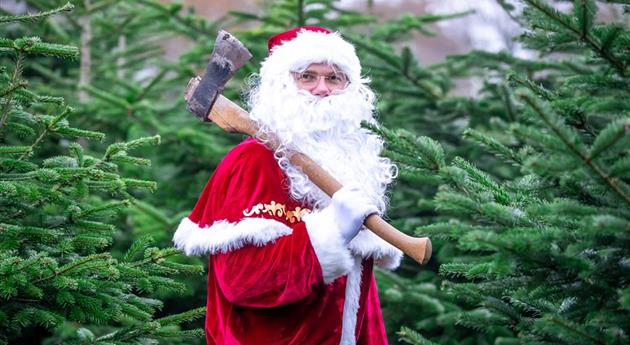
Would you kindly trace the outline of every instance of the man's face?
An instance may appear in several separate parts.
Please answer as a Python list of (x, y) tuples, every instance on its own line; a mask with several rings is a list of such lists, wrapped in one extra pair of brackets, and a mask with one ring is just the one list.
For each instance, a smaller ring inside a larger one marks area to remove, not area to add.
[(318, 63), (310, 64), (303, 72), (291, 72), (298, 88), (309, 92), (313, 95), (320, 97), (325, 97), (330, 95), (335, 92), (339, 92), (345, 89), (348, 84), (348, 78), (337, 66), (333, 65)]

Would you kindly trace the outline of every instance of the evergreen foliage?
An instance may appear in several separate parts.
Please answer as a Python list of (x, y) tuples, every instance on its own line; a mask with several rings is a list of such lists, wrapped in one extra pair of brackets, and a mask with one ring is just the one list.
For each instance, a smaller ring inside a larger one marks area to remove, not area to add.
[[(521, 19), (529, 29), (519, 38), (528, 48), (538, 52), (538, 57), (525, 61), (504, 53), (475, 52), (450, 58), (433, 68), (425, 81), (439, 85), (439, 79), (448, 81), (463, 72), (480, 78), (485, 84), (473, 100), (448, 96), (448, 87), (434, 103), (428, 102), (414, 107), (414, 116), (424, 119), (454, 115), (445, 122), (453, 126), (458, 116), (452, 110), (459, 108), (461, 118), (468, 120), (467, 129), (454, 131), (461, 139), (443, 140), (430, 128), (394, 129), (372, 128), (388, 138), (388, 154), (400, 164), (402, 178), (422, 191), (433, 185), (436, 193), (421, 193), (413, 202), (437, 213), (428, 223), (418, 219), (416, 214), (407, 218), (406, 224), (419, 223), (414, 233), (435, 238), (438, 245), (440, 293), (428, 288), (421, 275), (407, 279), (394, 275), (387, 276), (392, 281), (385, 293), (386, 301), (408, 305), (404, 316), (415, 319), (398, 333), (406, 343), (425, 344), (430, 340), (445, 344), (629, 344), (630, 313), (627, 306), (630, 203), (627, 170), (630, 126), (627, 67), (630, 57), (626, 40), (630, 33), (622, 22), (600, 23), (596, 21), (597, 4), (593, 1), (575, 1), (571, 12), (560, 12), (547, 2), (525, 0)], [(453, 331), (463, 326), (474, 332), (466, 334)], [(463, 139), (457, 148), (450, 145)]]
[[(519, 39), (539, 55), (533, 59), (516, 58), (508, 52), (493, 53), (478, 51), (451, 57), (436, 65), (425, 66), (413, 56), (406, 42), (414, 31), (432, 35), (426, 24), (456, 16), (404, 15), (396, 20), (383, 22), (372, 16), (338, 9), (334, 1), (287, 1), (274, 1), (263, 15), (235, 13), (242, 21), (258, 20), (261, 24), (238, 35), (255, 47), (260, 35), (265, 36), (296, 25), (323, 25), (340, 31), (356, 45), (363, 65), (379, 97), (379, 116), (386, 127), (372, 128), (386, 137), (390, 148), (385, 152), (401, 166), (399, 182), (392, 196), (391, 219), (401, 229), (434, 239), (434, 261), (422, 269), (407, 261), (396, 273), (377, 271), (385, 319), (389, 331), (398, 329), (401, 342), (416, 344), (541, 344), (628, 343), (627, 275), (628, 184), (628, 134), (627, 29), (622, 22), (596, 23), (597, 6), (594, 1), (575, 1), (572, 12), (563, 13), (545, 1), (522, 1), (525, 8), (521, 15), (508, 2), (499, 2), (514, 18), (530, 27)], [(482, 84), (474, 98), (455, 94), (455, 79), (470, 78)], [(266, 53), (261, 44), (255, 54), (260, 60)]]
[[(49, 60), (36, 60), (31, 64), (32, 73), (37, 76), (34, 87), (53, 95), (80, 99), (75, 106), (75, 122), (80, 127), (97, 128), (108, 135), (103, 141), (87, 143), (92, 150), (105, 150), (111, 143), (132, 141), (142, 137), (160, 135), (162, 149), (138, 148), (135, 152), (154, 164), (151, 169), (138, 168), (136, 164), (122, 166), (121, 171), (158, 183), (155, 190), (133, 190), (133, 195), (143, 201), (143, 207), (136, 203), (129, 208), (125, 225), (135, 236), (152, 235), (160, 245), (170, 245), (172, 234), (178, 223), (190, 210), (213, 169), (230, 147), (239, 141), (239, 137), (225, 135), (217, 126), (203, 125), (187, 111), (182, 95), (187, 82), (192, 76), (202, 73), (212, 50), (219, 23), (210, 22), (177, 3), (167, 3), (155, 0), (119, 1), (78, 1), (72, 13), (64, 12), (34, 27), (25, 25), (10, 28), (14, 35), (35, 34), (47, 40), (70, 44), (78, 44), (82, 58), (80, 64), (60, 62), (45, 63)], [(173, 41), (190, 47), (178, 57), (167, 56), (166, 43)], [(30, 9), (41, 11), (60, 1), (32, 0), (27, 2)], [(122, 155), (117, 159), (134, 160)], [(232, 89), (227, 93), (237, 99)]]
[[(69, 124), (77, 112), (64, 97), (50, 95), (41, 88), (31, 87), (28, 77), (33, 63), (43, 63), (41, 56), (77, 60), (80, 50), (71, 45), (52, 43), (35, 36), (0, 37), (0, 151), (0, 344), (15, 343), (41, 343), (47, 336), (49, 343), (84, 344), (135, 344), (167, 339), (164, 343), (177, 343), (202, 334), (200, 330), (180, 330), (179, 323), (196, 319), (205, 314), (205, 308), (194, 309), (178, 315), (155, 318), (155, 314), (164, 304), (155, 297), (160, 293), (182, 292), (186, 286), (173, 277), (181, 273), (200, 273), (200, 267), (176, 263), (169, 259), (180, 252), (172, 248), (159, 249), (150, 236), (136, 238), (123, 256), (108, 251), (119, 229), (114, 224), (120, 213), (138, 200), (131, 194), (138, 189), (155, 190), (156, 182), (121, 173), (123, 165), (147, 166), (150, 161), (133, 155), (140, 147), (159, 144), (160, 136), (147, 136), (107, 145), (102, 154), (86, 150), (83, 144), (88, 140), (105, 141), (105, 134), (101, 131), (86, 130)], [(57, 8), (30, 15), (0, 17), (0, 25), (40, 20), (57, 13), (74, 9), (70, 3)]]
[[(187, 9), (182, 4), (153, 0), (129, 1), (75, 1), (73, 12), (62, 12), (36, 25), (12, 25), (8, 31), (15, 37), (36, 35), (47, 41), (77, 45), (82, 57), (79, 63), (36, 57), (29, 63), (30, 85), (38, 92), (74, 100), (73, 124), (81, 128), (95, 128), (108, 135), (100, 141), (80, 141), (83, 147), (92, 152), (107, 152), (110, 146), (147, 137), (160, 136), (160, 147), (135, 147), (132, 155), (120, 150), (113, 157), (121, 175), (135, 177), (125, 182), (139, 184), (141, 180), (152, 181), (153, 188), (133, 188), (127, 191), (134, 201), (110, 222), (119, 230), (111, 251), (121, 257), (137, 238), (149, 236), (155, 240), (154, 245), (161, 248), (172, 246), (171, 238), (180, 220), (189, 213), (213, 169), (230, 147), (242, 138), (228, 135), (215, 126), (202, 124), (187, 111), (182, 95), (189, 78), (203, 72), (211, 52), (219, 23), (210, 22)], [(172, 314), (205, 305), (205, 278), (177, 279), (187, 287), (178, 291), (157, 290), (164, 303), (162, 314)], [(28, 0), (29, 11), (45, 11), (54, 5), (60, 5), (60, 0)], [(167, 55), (166, 48), (171, 41), (190, 47), (178, 57)], [(172, 260), (181, 264), (205, 265), (205, 259), (175, 255)], [(234, 100), (240, 91), (231, 89), (226, 91)], [(62, 155), (52, 146), (47, 149), (51, 155)], [(203, 337), (186, 342), (203, 343)]]
[[(357, 46), (364, 70), (378, 96), (378, 114), (385, 127), (373, 128), (388, 140), (387, 154), (402, 168), (391, 198), (390, 218), (397, 228), (434, 239), (434, 259), (423, 268), (406, 259), (396, 273), (377, 270), (377, 281), (391, 343), (435, 344), (628, 344), (630, 296), (628, 285), (629, 174), (628, 52), (630, 32), (623, 20), (600, 21), (598, 8), (612, 5), (628, 14), (628, 1), (575, 0), (570, 11), (558, 11), (553, 1), (523, 0), (522, 14), (509, 1), (496, 1), (528, 29), (518, 39), (538, 55), (531, 59), (518, 58), (507, 52), (472, 51), (429, 66), (419, 61), (408, 44), (413, 33), (433, 35), (429, 24), (463, 15), (406, 14), (386, 22), (369, 13), (341, 9), (335, 0), (279, 0), (270, 2), (260, 14), (237, 12), (211, 23), (178, 5), (154, 0), (122, 1), (78, 1), (74, 9), (55, 0), (30, 0), (27, 5), (38, 14), (16, 16), (1, 12), (0, 129), (0, 276), (0, 330), (5, 342), (52, 334), (46, 343), (130, 343), (160, 338), (162, 343), (203, 342), (202, 338), (176, 338), (183, 335), (199, 335), (199, 331), (181, 331), (175, 325), (203, 314), (203, 308), (174, 316), (154, 317), (161, 304), (155, 296), (168, 297), (164, 314), (205, 305), (205, 278), (185, 283), (172, 278), (176, 272), (199, 272), (196, 259), (163, 260), (176, 252), (165, 248), (179, 220), (188, 213), (212, 170), (229, 147), (241, 139), (212, 126), (202, 126), (186, 112), (181, 94), (189, 78), (203, 70), (220, 26), (236, 34), (255, 55), (227, 87), (226, 96), (239, 101), (250, 75), (267, 55), (265, 38), (297, 25), (322, 25), (339, 31)], [(178, 58), (164, 58), (163, 41), (184, 36), (191, 47)], [(469, 78), (481, 86), (474, 97), (456, 94), (455, 81)]]

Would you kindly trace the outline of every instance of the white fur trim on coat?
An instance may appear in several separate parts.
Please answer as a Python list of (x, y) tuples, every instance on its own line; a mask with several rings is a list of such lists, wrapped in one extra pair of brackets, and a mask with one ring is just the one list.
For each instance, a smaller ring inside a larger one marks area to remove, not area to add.
[(262, 64), (260, 72), (262, 76), (268, 75), (275, 76), (288, 71), (299, 71), (307, 67), (313, 63), (324, 63), (335, 64), (345, 72), (351, 83), (357, 83), (361, 81), (361, 66), (353, 45), (346, 41), (337, 33), (327, 33), (301, 30), (294, 39), (285, 42), (273, 48), (270, 54)]
[(357, 235), (349, 244), (348, 246), (350, 250), (354, 255), (358, 255), (364, 258), (372, 257), (377, 265), (382, 268), (390, 270), (396, 269), (400, 264), (403, 255), (402, 251), (382, 239), (367, 229), (362, 229)]
[(217, 221), (210, 226), (202, 228), (186, 217), (180, 223), (174, 235), (173, 240), (175, 247), (185, 252), (187, 256), (196, 255), (222, 253), (228, 252), (249, 245), (263, 246), (268, 243), (272, 242), (281, 237), (293, 233), (291, 228), (275, 220), (263, 218), (245, 218), (239, 222), (233, 223), (223, 220)]
[(346, 282), (345, 296), (343, 312), (342, 333), (340, 345), (356, 345), (356, 336), (357, 316), (359, 307), (359, 303), (361, 291), (362, 271), (361, 257), (354, 257), (355, 262), (354, 266), (348, 274)]
[(321, 266), (324, 280), (325, 283), (331, 283), (337, 278), (346, 274), (352, 269), (354, 262), (350, 252), (347, 248), (343, 241), (332, 216), (332, 209), (325, 209), (318, 212), (314, 212), (303, 216), (302, 219), (305, 223), (313, 248)]

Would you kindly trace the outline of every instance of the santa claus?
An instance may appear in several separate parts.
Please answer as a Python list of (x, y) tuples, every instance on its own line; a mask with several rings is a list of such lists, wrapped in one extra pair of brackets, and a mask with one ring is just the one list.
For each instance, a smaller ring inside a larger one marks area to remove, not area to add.
[[(374, 95), (361, 75), (361, 66), (353, 46), (336, 33), (320, 27), (301, 27), (273, 36), (269, 41), (269, 55), (263, 62), (259, 75), (251, 79), (249, 102), (251, 117), (260, 127), (259, 136), (245, 140), (228, 153), (212, 175), (191, 214), (181, 222), (174, 236), (175, 245), (189, 255), (209, 254), (206, 330), (207, 344), (387, 344), (373, 272), (373, 263), (390, 270), (398, 267), (402, 255), (400, 251), (362, 227), (363, 220), (371, 213), (383, 213), (387, 207), (386, 188), (396, 174), (395, 166), (387, 159), (379, 156), (383, 147), (383, 139), (359, 126), (363, 120), (374, 124)], [(345, 186), (330, 199), (288, 160), (294, 150), (306, 154)], [(277, 150), (271, 151), (260, 138), (265, 138), (272, 134), (281, 142)]]

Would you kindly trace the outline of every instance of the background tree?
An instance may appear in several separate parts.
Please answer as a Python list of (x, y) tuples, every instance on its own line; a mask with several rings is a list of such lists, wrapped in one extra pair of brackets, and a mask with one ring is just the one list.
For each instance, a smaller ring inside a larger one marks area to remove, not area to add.
[[(407, 343), (430, 344), (427, 338), (443, 344), (461, 343), (451, 331), (454, 326), (464, 326), (482, 335), (462, 339), (468, 343), (523, 344), (628, 344), (628, 236), (630, 209), (628, 166), (630, 117), (628, 111), (628, 30), (623, 22), (596, 23), (597, 4), (593, 1), (575, 1), (570, 12), (561, 12), (545, 1), (523, 1), (524, 11), (519, 17), (529, 28), (519, 39), (539, 54), (535, 59), (524, 61), (504, 53), (495, 54), (476, 52), (451, 58), (437, 67), (459, 74), (463, 72), (483, 78), (484, 86), (474, 99), (439, 99), (439, 103), (467, 105), (460, 108), (469, 122), (460, 148), (468, 148), (469, 155), (431, 138), (404, 130), (381, 130), (389, 139), (389, 154), (399, 162), (407, 181), (432, 181), (437, 188), (436, 195), (423, 195), (415, 200), (428, 206), (439, 215), (428, 224), (417, 227), (415, 233), (447, 240), (438, 252), (441, 294), (428, 302), (426, 297), (435, 296), (432, 287), (422, 284), (412, 285), (418, 280), (391, 275), (392, 284), (387, 294), (416, 309), (418, 318), (399, 332)], [(431, 108), (419, 107), (417, 113), (421, 117), (435, 115)]]
[[(85, 140), (105, 140), (104, 133), (71, 126), (69, 120), (76, 112), (63, 97), (49, 95), (40, 88), (29, 85), (32, 64), (39, 64), (40, 69), (51, 59), (77, 59), (79, 51), (76, 47), (49, 42), (33, 36), (0, 38), (0, 220), (0, 343), (134, 344), (162, 339), (162, 343), (186, 343), (189, 337), (200, 338), (201, 330), (181, 330), (177, 324), (203, 316), (206, 308), (198, 308), (181, 314), (154, 318), (154, 314), (162, 307), (162, 302), (154, 297), (161, 294), (184, 291), (186, 286), (172, 277), (181, 273), (200, 273), (200, 267), (176, 263), (168, 259), (179, 253), (173, 248), (161, 249), (154, 246), (151, 236), (139, 237), (122, 253), (108, 251), (118, 230), (114, 223), (124, 209), (137, 202), (133, 194), (138, 189), (155, 189), (155, 182), (121, 173), (123, 165), (149, 165), (149, 160), (129, 154), (144, 146), (158, 144), (159, 136), (138, 137), (134, 140), (107, 145), (101, 155), (87, 149), (79, 143)], [(0, 25), (18, 28), (59, 12), (72, 10), (73, 5), (67, 4), (61, 7), (31, 15), (15, 16), (0, 16)]]
[[(31, 86), (39, 92), (74, 100), (73, 123), (82, 128), (96, 129), (108, 135), (100, 141), (80, 141), (81, 145), (92, 152), (105, 152), (110, 145), (160, 135), (160, 147), (135, 147), (134, 156), (144, 157), (140, 159), (121, 153), (117, 155), (118, 162), (132, 163), (119, 166), (120, 175), (156, 182), (151, 189), (135, 188), (127, 192), (136, 200), (122, 211), (112, 222), (120, 230), (114, 234), (116, 239), (112, 251), (122, 256), (135, 239), (151, 236), (159, 247), (172, 247), (171, 238), (180, 220), (190, 212), (202, 188), (218, 162), (231, 146), (241, 140), (239, 136), (228, 136), (214, 126), (204, 126), (187, 111), (182, 95), (189, 78), (203, 70), (211, 53), (218, 25), (196, 15), (181, 5), (148, 0), (144, 1), (76, 1), (73, 12), (62, 12), (41, 22), (37, 25), (15, 25), (8, 28), (12, 36), (36, 35), (47, 41), (79, 45), (80, 62), (58, 62), (45, 57), (32, 59), (26, 72), (32, 77)], [(200, 276), (193, 279), (179, 274), (175, 279), (187, 287), (178, 291), (157, 291), (166, 304), (161, 312), (165, 315), (205, 306), (205, 278)], [(182, 40), (191, 47), (177, 58), (166, 57), (164, 42), (174, 39)], [(42, 11), (64, 2), (49, 0), (30, 0), (26, 3), (30, 11)], [(174, 261), (183, 264), (205, 265), (205, 258), (190, 258), (179, 255)], [(197, 338), (197, 343), (203, 343), (203, 338)], [(151, 168), (145, 167), (151, 161)]]
[[(429, 268), (419, 269), (407, 260), (395, 274), (377, 271), (385, 316), (390, 331), (406, 326), (398, 333), (406, 343), (429, 343), (412, 328), (437, 342), (448, 344), (535, 343), (627, 343), (627, 298), (627, 197), (628, 145), (627, 30), (623, 22), (595, 23), (597, 5), (592, 1), (575, 1), (571, 13), (562, 13), (544, 1), (522, 1), (522, 14), (507, 2), (498, 1), (511, 16), (531, 28), (519, 39), (539, 55), (530, 60), (519, 59), (507, 52), (493, 53), (474, 51), (431, 66), (420, 65), (405, 42), (413, 30), (431, 34), (425, 24), (448, 17), (427, 15), (404, 15), (395, 21), (379, 22), (376, 18), (337, 8), (334, 1), (276, 1), (264, 15), (233, 13), (244, 21), (257, 20), (262, 24), (249, 31), (252, 40), (300, 24), (321, 25), (336, 29), (352, 39), (380, 97), (378, 105), (381, 121), (394, 130), (380, 129), (391, 144), (387, 154), (401, 165), (401, 176), (392, 196), (391, 219), (400, 229), (435, 238), (435, 258)], [(483, 85), (474, 97), (459, 96), (453, 93), (456, 79), (474, 78)]]

